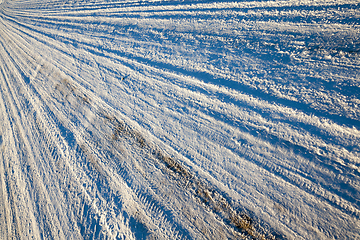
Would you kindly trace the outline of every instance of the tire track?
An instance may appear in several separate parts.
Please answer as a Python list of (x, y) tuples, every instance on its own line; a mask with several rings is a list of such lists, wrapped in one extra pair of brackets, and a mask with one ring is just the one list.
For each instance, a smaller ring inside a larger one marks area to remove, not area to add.
[[(336, 225), (340, 220), (350, 224), (342, 229), (351, 237), (357, 238), (354, 230), (359, 219), (358, 185), (359, 181), (358, 116), (356, 103), (359, 97), (350, 90), (356, 86), (357, 53), (350, 49), (356, 49), (357, 27), (346, 23), (354, 3), (328, 1), (314, 2), (308, 7), (304, 1), (276, 2), (183, 2), (143, 2), (142, 6), (135, 2), (47, 2), (23, 1), (21, 6), (14, 2), (1, 3), (0, 44), (3, 108), (9, 117), (9, 132), (13, 134), (14, 152), (18, 153), (19, 163), (0, 166), (1, 201), (10, 202), (11, 207), (0, 208), (0, 219), (7, 223), (0, 231), (19, 237), (24, 231), (18, 213), (23, 205), (10, 195), (20, 186), (11, 171), (16, 168), (27, 187), (23, 199), (32, 199), (34, 212), (28, 223), (44, 227), (37, 234), (43, 237), (84, 239), (143, 238), (183, 239), (190, 238), (275, 238), (265, 227), (277, 232), (286, 229), (287, 233), (279, 233), (279, 239), (286, 236), (323, 239), (339, 236), (341, 227), (329, 231), (323, 219), (332, 218)], [(354, 40), (354, 46), (333, 46), (328, 33), (343, 35), (349, 32), (353, 34), (341, 44)], [(0, 149), (8, 149), (10, 138), (0, 131)], [(292, 205), (281, 193), (287, 196), (302, 196), (303, 200), (295, 200), (302, 209)], [(310, 216), (322, 216), (312, 230), (307, 229)], [(329, 17), (343, 14), (337, 20), (320, 18), (324, 6)], [(313, 36), (320, 46), (305, 38)], [(325, 28), (322, 34), (315, 28), (321, 25)], [(69, 215), (63, 214), (57, 204), (63, 207)], [(326, 84), (330, 77), (336, 84)], [(309, 31), (308, 35), (301, 33), (302, 28)], [(253, 21), (254, 16), (259, 16), (261, 21)], [(268, 179), (264, 187), (262, 178)], [(325, 59), (330, 54), (333, 60)]]
[[(72, 84), (67, 81), (63, 81), (62, 80), (61, 85), (56, 85), (55, 89), (60, 92), (61, 92), (61, 96), (66, 99), (67, 99), (70, 104), (74, 102), (69, 101), (68, 97), (70, 96), (68, 95), (74, 95), (77, 97), (78, 101), (81, 99), (83, 99), (83, 97), (79, 98), (79, 92), (75, 91), (75, 87), (71, 85)], [(91, 157), (89, 157), (89, 154), (86, 154), (88, 159), (89, 159), (93, 166), (96, 166), (97, 171), (104, 175), (103, 173), (98, 166), (94, 164), (94, 161), (91, 161)], [(83, 233), (86, 236), (85, 232), (87, 231), (85, 229)], [(89, 219), (89, 217), (86, 217), (86, 219)], [(82, 101), (85, 103), (88, 103), (84, 101)], [(96, 228), (96, 223), (95, 226)], [(63, 100), (62, 102), (64, 102)], [(69, 93), (66, 93), (67, 92)]]
[[(295, 108), (295, 105), (300, 106), (300, 110), (307, 112), (309, 115), (314, 114), (328, 118), (329, 118), (338, 123), (347, 122), (351, 125), (358, 126), (357, 116), (358, 114), (355, 108), (352, 108), (346, 113), (347, 117), (334, 116), (339, 110), (335, 110), (330, 115), (325, 112), (329, 110), (323, 109), (325, 105), (319, 101), (319, 95), (323, 99), (324, 103), (332, 99), (343, 99), (339, 103), (335, 102), (327, 106), (340, 106), (336, 109), (340, 109), (342, 105), (352, 106), (357, 100), (353, 98), (348, 98), (345, 96), (338, 96), (324, 95), (323, 90), (317, 91), (306, 89), (297, 90), (292, 86), (287, 87), (281, 86), (277, 86), (274, 81), (268, 80), (263, 81), (257, 77), (246, 76), (246, 75), (241, 76), (244, 82), (243, 83), (239, 83), (237, 75), (230, 77), (220, 71), (219, 70), (220, 75), (216, 77), (225, 78), (225, 86), (237, 85), (249, 94), (254, 95), (268, 101), (277, 101), (289, 107)], [(142, 54), (125, 54), (123, 57), (130, 59), (135, 58), (144, 63), (149, 64), (149, 59), (143, 57)], [(212, 73), (207, 70), (206, 66), (201, 72), (200, 76), (205, 75), (199, 79), (203, 80), (209, 77), (213, 78)], [(175, 68), (180, 72), (184, 74), (190, 74), (189, 72), (185, 71), (180, 67), (166, 63), (160, 63), (169, 68)], [(99, 46), (90, 45), (75, 41), (75, 44), (89, 49), (98, 49)], [(314, 108), (314, 107), (308, 105), (316, 98), (319, 105)], [(159, 62), (151, 61), (155, 67)], [(74, 39), (64, 38), (73, 43)], [(308, 96), (305, 98), (299, 96), (304, 94)], [(261, 89), (261, 94), (259, 94), (257, 89)], [(289, 93), (291, 93), (291, 97), (285, 96)], [(299, 98), (300, 102), (298, 100), (294, 101), (295, 97)], [(149, 36), (152, 38), (156, 38), (156, 36)], [(201, 35), (199, 39), (204, 39)], [(169, 58), (167, 55), (165, 58)], [(290, 69), (286, 69), (287, 72)], [(329, 91), (328, 94), (332, 94)], [(264, 99), (264, 93), (266, 97)]]
[[(9, 83), (9, 79), (7, 79), (8, 90), (12, 95), (12, 100), (10, 100), (13, 109), (11, 115), (15, 117), (14, 121), (16, 128), (19, 129), (14, 132), (18, 132), (16, 138), (18, 142), (18, 148), (23, 150), (20, 158), (22, 162), (19, 167), (23, 170), (27, 180), (29, 188), (33, 190), (30, 195), (30, 199), (32, 199), (40, 205), (35, 206), (35, 215), (37, 216), (38, 222), (44, 220), (42, 230), (45, 231), (40, 234), (44, 236), (64, 239), (65, 236), (61, 229), (59, 221), (56, 216), (55, 212), (57, 212), (55, 205), (52, 205), (54, 197), (51, 193), (47, 191), (45, 185), (49, 186), (49, 182), (48, 177), (43, 176), (45, 181), (41, 180), (40, 176), (44, 174), (42, 171), (44, 166), (39, 165), (35, 163), (34, 159), (41, 158), (40, 151), (36, 153), (28, 147), (31, 145), (35, 150), (37, 145), (25, 136), (30, 133), (23, 128), (23, 123), (18, 119), (27, 119), (31, 122), (36, 122), (27, 116), (25, 118), (21, 110), (15, 110), (14, 104), (17, 106), (24, 106), (24, 104), (20, 98), (15, 97), (16, 95), (20, 96), (23, 94), (16, 94), (13, 88)], [(52, 166), (44, 167), (51, 172)], [(11, 61), (10, 59), (7, 63), (8, 65)], [(29, 219), (34, 221), (34, 217)], [(17, 78), (21, 80), (21, 77)]]

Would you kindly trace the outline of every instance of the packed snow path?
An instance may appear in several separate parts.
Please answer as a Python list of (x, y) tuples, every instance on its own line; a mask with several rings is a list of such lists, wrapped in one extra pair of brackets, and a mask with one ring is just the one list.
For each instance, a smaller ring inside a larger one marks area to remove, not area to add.
[(0, 0), (0, 239), (7, 239), (322, 239), (360, 239), (360, 8), (358, 0), (229, 1), (225, 0), (148, 0)]

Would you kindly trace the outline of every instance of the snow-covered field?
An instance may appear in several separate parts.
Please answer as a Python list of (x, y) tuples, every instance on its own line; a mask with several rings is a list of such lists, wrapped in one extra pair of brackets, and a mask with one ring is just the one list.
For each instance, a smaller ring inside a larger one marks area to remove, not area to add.
[(356, 0), (290, 0), (284, 1), (176, 0), (0, 0), (0, 239), (351, 239), (360, 239), (360, 2)]

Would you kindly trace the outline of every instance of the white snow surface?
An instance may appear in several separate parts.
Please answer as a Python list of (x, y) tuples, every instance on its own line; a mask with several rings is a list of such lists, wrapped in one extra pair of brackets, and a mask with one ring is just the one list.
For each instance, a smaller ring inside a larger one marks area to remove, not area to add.
[(182, 0), (0, 0), (0, 239), (360, 239), (360, 2), (356, 0), (293, 0), (282, 1)]

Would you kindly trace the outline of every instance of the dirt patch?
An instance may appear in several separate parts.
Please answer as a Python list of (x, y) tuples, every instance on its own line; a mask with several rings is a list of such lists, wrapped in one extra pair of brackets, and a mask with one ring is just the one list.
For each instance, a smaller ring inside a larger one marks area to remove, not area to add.
[(113, 125), (112, 140), (117, 141), (125, 138), (131, 141), (139, 147), (147, 152), (147, 154), (158, 160), (163, 165), (162, 169), (170, 175), (188, 191), (192, 193), (195, 198), (206, 206), (207, 210), (210, 210), (219, 216), (230, 226), (239, 233), (239, 237), (245, 235), (246, 238), (250, 237), (252, 239), (275, 239), (274, 235), (262, 233), (262, 231), (257, 229), (256, 225), (251, 217), (245, 213), (241, 213), (235, 210), (222, 194), (208, 186), (205, 182), (200, 179), (193, 174), (177, 160), (168, 156), (155, 145), (149, 142), (143, 137), (141, 133), (135, 130), (125, 123), (114, 117), (104, 114), (103, 117)]

